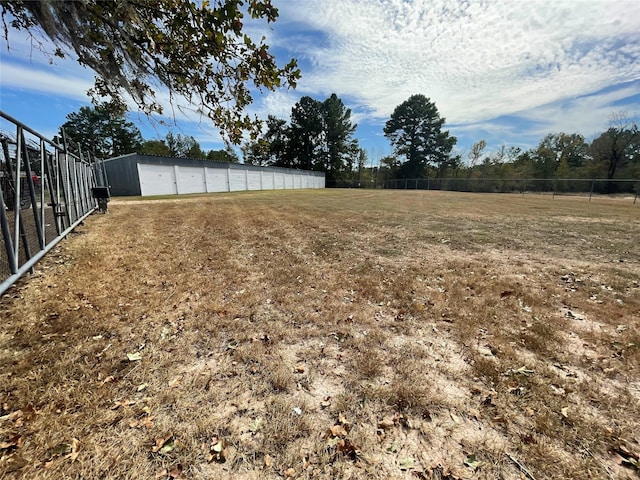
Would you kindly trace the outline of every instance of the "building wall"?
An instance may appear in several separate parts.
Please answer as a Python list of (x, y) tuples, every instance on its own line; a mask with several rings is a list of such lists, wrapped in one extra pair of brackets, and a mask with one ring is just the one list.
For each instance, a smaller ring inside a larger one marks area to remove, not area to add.
[(128, 156), (118, 157), (104, 161), (104, 170), (106, 173), (107, 181), (110, 188), (110, 192), (112, 196), (137, 196), (141, 195), (137, 164), (135, 160), (135, 155), (126, 155)]
[(203, 160), (132, 154), (106, 160), (104, 164), (112, 196), (141, 196), (256, 190), (315, 188), (325, 188), (325, 173), (319, 172), (218, 162)]

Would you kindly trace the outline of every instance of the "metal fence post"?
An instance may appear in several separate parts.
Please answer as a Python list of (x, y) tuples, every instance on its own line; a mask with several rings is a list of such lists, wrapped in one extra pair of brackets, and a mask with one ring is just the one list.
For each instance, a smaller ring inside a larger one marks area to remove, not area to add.
[[(42, 233), (42, 228), (38, 214), (38, 208), (35, 191), (35, 187), (31, 170), (30, 161), (24, 136), (24, 132), (23, 131), (20, 140), (22, 147), (22, 154), (24, 157), (25, 172), (26, 178), (25, 178), (27, 186), (29, 190), (30, 201), (32, 206), (35, 226), (40, 249), (44, 249), (44, 239)], [(17, 181), (18, 183), (21, 181), (19, 177)]]
[[(63, 145), (46, 138), (0, 110), (1, 129), (0, 134), (1, 151), (0, 160), (0, 221), (1, 239), (5, 248), (0, 248), (0, 256), (3, 250), (7, 261), (0, 263), (0, 296), (23, 275), (33, 270), (36, 263), (93, 211), (95, 202), (91, 201), (91, 188), (95, 183), (95, 178), (90, 173), (90, 167), (84, 159), (70, 152), (63, 136)], [(56, 234), (47, 239), (47, 221), (55, 224)], [(4, 122), (12, 126), (13, 133), (7, 133)], [(33, 222), (30, 213), (25, 211), (32, 207)], [(45, 198), (47, 190), (50, 201)]]
[(2, 188), (2, 184), (0, 181), (0, 225), (2, 232), (6, 255), (9, 266), (9, 269), (12, 274), (16, 273), (18, 268), (16, 260), (13, 253), (13, 244), (11, 236), (10, 226), (6, 212), (6, 206), (4, 200), (4, 193)]

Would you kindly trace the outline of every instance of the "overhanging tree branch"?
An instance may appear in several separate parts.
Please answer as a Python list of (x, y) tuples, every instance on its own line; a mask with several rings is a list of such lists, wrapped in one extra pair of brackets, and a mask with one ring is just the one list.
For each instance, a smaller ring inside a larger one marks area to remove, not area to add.
[(80, 63), (96, 72), (96, 84), (90, 93), (98, 100), (109, 96), (115, 105), (124, 105), (126, 97), (130, 96), (140, 110), (147, 114), (162, 113), (162, 107), (156, 100), (156, 87), (168, 88), (171, 100), (181, 96), (193, 103), (196, 99), (201, 103), (195, 107), (213, 121), (227, 139), (237, 143), (246, 129), (256, 133), (258, 121), (244, 114), (244, 108), (253, 100), (247, 83), (260, 90), (273, 90), (281, 86), (294, 87), (301, 74), (294, 59), (279, 67), (266, 44), (254, 42), (244, 31), (243, 17), (247, 12), (253, 19), (265, 19), (269, 24), (277, 18), (278, 12), (269, 0), (251, 0), (245, 8), (241, 0), (192, 1), (188, 0), (92, 0), (77, 2), (43, 0), (38, 2), (20, 1), (2, 2), (2, 14), (5, 39), (9, 38), (9, 25), (14, 29), (27, 31), (32, 38), (49, 38), (57, 48), (52, 55), (65, 56), (63, 49), (73, 51)]

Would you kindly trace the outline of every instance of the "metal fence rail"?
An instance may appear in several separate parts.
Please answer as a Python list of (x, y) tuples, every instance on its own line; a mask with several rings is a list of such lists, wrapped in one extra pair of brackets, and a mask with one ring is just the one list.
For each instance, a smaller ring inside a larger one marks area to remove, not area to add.
[(627, 195), (633, 197), (635, 203), (640, 192), (640, 179), (578, 179), (556, 178), (550, 179), (528, 178), (477, 178), (455, 177), (451, 178), (392, 179), (384, 181), (383, 188), (392, 189), (442, 190), (466, 192), (499, 193), (548, 193), (556, 195), (566, 195), (577, 194), (591, 197), (593, 194), (612, 195)]
[(35, 264), (39, 260), (96, 208), (96, 202), (90, 189), (96, 185), (92, 162), (81, 155), (72, 154), (65, 145), (60, 145), (46, 138), (0, 110), (0, 229), (2, 233), (3, 252), (0, 252), (0, 296), (27, 271), (32, 271)]

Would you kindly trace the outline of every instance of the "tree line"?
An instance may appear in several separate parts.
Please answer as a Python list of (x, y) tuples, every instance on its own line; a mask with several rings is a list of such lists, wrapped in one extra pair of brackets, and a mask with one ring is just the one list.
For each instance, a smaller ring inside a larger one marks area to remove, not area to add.
[(363, 186), (382, 185), (389, 179), (455, 178), (514, 179), (589, 179), (593, 178), (628, 179), (640, 177), (640, 135), (637, 122), (623, 113), (614, 114), (607, 129), (590, 140), (577, 133), (552, 133), (545, 136), (536, 147), (526, 150), (516, 146), (502, 146), (494, 152), (487, 151), (487, 141), (480, 139), (465, 153), (453, 150), (458, 140), (445, 129), (445, 118), (441, 116), (434, 102), (423, 95), (413, 95), (396, 107), (384, 126), (383, 133), (393, 146), (393, 154), (380, 159), (375, 166), (371, 165), (367, 154), (355, 137), (356, 124), (352, 120), (352, 112), (335, 93), (322, 101), (304, 95), (292, 108), (289, 121), (269, 114), (259, 134), (241, 144), (241, 158), (231, 146), (224, 149), (204, 151), (193, 136), (170, 132), (162, 139), (143, 140), (139, 130), (122, 112), (112, 109), (109, 104), (86, 107), (68, 115), (60, 130), (64, 130), (67, 139), (98, 157), (107, 158), (133, 152), (144, 154), (203, 159), (312, 170), (326, 172), (327, 186)]
[[(502, 146), (494, 152), (487, 152), (487, 144), (485, 140), (480, 140), (474, 143), (465, 155), (459, 154), (451, 157), (443, 170), (426, 172), (426, 176), (440, 176), (482, 178), (594, 179), (631, 179), (640, 177), (640, 134), (637, 123), (623, 112), (612, 115), (607, 129), (597, 135), (590, 141), (579, 133), (550, 133), (543, 138), (536, 147), (525, 150), (516, 146)], [(382, 162), (387, 168), (389, 175), (400, 174), (398, 178), (406, 178), (394, 166), (394, 159), (387, 159)]]
[(267, 119), (265, 132), (257, 139), (243, 145), (244, 161), (249, 163), (321, 170), (327, 172), (328, 185), (348, 186), (381, 185), (388, 179), (458, 178), (517, 179), (554, 179), (559, 178), (594, 179), (634, 179), (640, 177), (640, 134), (637, 121), (622, 112), (613, 114), (610, 119), (609, 127), (589, 141), (583, 135), (576, 133), (551, 133), (545, 136), (536, 147), (526, 150), (516, 146), (503, 145), (494, 152), (487, 151), (487, 142), (482, 139), (474, 143), (467, 153), (453, 151), (458, 140), (444, 128), (446, 119), (441, 116), (434, 102), (424, 95), (413, 95), (396, 107), (384, 126), (383, 132), (393, 148), (393, 154), (380, 159), (377, 166), (368, 165), (367, 153), (353, 136), (356, 126), (350, 122), (351, 112), (335, 94), (322, 102), (304, 96), (292, 109), (290, 122), (271, 116)]

